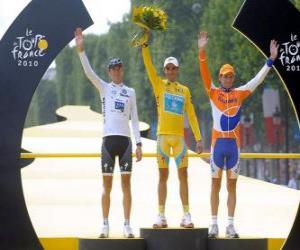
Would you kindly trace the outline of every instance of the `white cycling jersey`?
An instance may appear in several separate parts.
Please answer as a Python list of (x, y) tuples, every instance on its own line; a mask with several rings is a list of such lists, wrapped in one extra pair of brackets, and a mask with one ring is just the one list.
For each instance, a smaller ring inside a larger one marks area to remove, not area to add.
[(85, 53), (80, 51), (79, 56), (85, 73), (88, 78), (99, 91), (102, 104), (102, 112), (104, 120), (104, 126), (103, 137), (111, 135), (120, 135), (130, 137), (130, 133), (129, 120), (131, 117), (132, 130), (137, 144), (141, 142), (140, 135), (135, 93), (134, 89), (128, 87), (123, 84), (108, 83), (101, 79), (93, 70)]

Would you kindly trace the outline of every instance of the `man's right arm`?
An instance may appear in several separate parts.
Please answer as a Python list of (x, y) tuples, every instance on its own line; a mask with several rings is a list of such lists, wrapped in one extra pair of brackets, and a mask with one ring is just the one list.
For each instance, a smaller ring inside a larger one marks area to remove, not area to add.
[(94, 71), (91, 66), (87, 57), (84, 51), (80, 52), (79, 51), (79, 56), (82, 66), (84, 70), (85, 74), (90, 81), (99, 91), (103, 91), (107, 83), (100, 78)]
[(144, 63), (147, 73), (155, 94), (157, 94), (159, 91), (159, 87), (161, 83), (161, 80), (159, 76), (158, 76), (154, 66), (152, 62), (150, 52), (148, 46), (147, 46), (142, 47), (142, 54)]
[(81, 28), (77, 28), (74, 33), (75, 37), (75, 40), (77, 49), (80, 59), (82, 65), (85, 73), (88, 78), (99, 91), (103, 91), (104, 88), (106, 84), (107, 83), (97, 76), (97, 75), (93, 70), (86, 55), (84, 51), (84, 39)]
[(198, 56), (200, 68), (200, 72), (202, 80), (204, 84), (205, 89), (208, 94), (208, 96), (212, 86), (212, 80), (210, 72), (208, 68), (206, 55), (205, 51), (205, 47), (206, 47), (208, 41), (207, 32), (200, 32), (198, 38), (198, 46), (199, 52)]

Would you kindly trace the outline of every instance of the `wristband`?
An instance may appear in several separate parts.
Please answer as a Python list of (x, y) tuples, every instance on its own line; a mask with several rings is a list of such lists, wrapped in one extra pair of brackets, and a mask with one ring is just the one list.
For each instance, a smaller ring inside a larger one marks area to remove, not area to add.
[(274, 60), (270, 58), (268, 58), (266, 62), (266, 63), (268, 67), (272, 67), (272, 66), (274, 62)]

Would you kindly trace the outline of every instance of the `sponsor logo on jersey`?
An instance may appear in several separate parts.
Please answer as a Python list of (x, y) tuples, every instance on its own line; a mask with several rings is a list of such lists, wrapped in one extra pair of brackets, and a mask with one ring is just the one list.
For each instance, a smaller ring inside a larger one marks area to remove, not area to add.
[(184, 97), (182, 96), (174, 95), (167, 93), (165, 93), (164, 96), (164, 110), (165, 112), (169, 112), (175, 114), (182, 115), (183, 113), (184, 101)]
[(119, 111), (124, 112), (125, 106), (125, 104), (124, 103), (119, 101), (115, 101), (115, 109), (117, 110), (121, 110)]
[(129, 96), (126, 89), (122, 89), (120, 95), (121, 96), (125, 97), (129, 97)]

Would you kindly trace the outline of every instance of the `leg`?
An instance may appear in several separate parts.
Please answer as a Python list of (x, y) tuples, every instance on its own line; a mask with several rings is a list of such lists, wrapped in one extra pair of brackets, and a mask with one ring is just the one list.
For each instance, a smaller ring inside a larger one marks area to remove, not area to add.
[(239, 150), (238, 148), (235, 140), (231, 140), (230, 142), (229, 140), (228, 147), (229, 151), (226, 163), (227, 163), (227, 169), (226, 173), (227, 177), (227, 184), (228, 198), (227, 202), (228, 210), (228, 216), (233, 218), (234, 214), (236, 205), (236, 185), (239, 172)]
[(111, 176), (103, 176), (103, 185), (102, 202), (102, 208), (103, 220), (108, 219), (110, 206), (110, 195), (112, 187), (112, 183), (113, 177)]
[(228, 216), (230, 217), (234, 217), (234, 215), (236, 204), (236, 187), (237, 179), (230, 178), (228, 172), (230, 171), (227, 171), (227, 182), (228, 200), (227, 198)]
[[(178, 176), (180, 184), (180, 195), (182, 203), (183, 208), (189, 209), (188, 208), (189, 204), (188, 189), (188, 174), (187, 169), (188, 165), (187, 150), (184, 140), (185, 139), (181, 136), (172, 136), (173, 140), (172, 141), (172, 148), (174, 156), (178, 171)], [(186, 213), (190, 212), (187, 210), (188, 211), (183, 211)]]
[(188, 185), (188, 176), (187, 169), (186, 167), (184, 168), (179, 168), (178, 170), (178, 174), (180, 185), (180, 196), (183, 208), (185, 206), (189, 206), (189, 202)]
[(121, 180), (123, 195), (123, 204), (125, 223), (129, 224), (131, 208), (131, 203), (132, 199), (131, 194), (131, 182), (132, 160), (132, 146), (130, 138), (126, 137), (120, 136), (118, 141), (119, 147), (118, 155), (119, 157), (119, 161), (121, 176)]
[(157, 220), (153, 225), (153, 228), (163, 228), (167, 227), (167, 223), (164, 212), (165, 212), (165, 206), (167, 195), (167, 183), (169, 172), (168, 167), (169, 161), (170, 147), (167, 140), (168, 136), (164, 135), (160, 135), (158, 138), (157, 143), (157, 159), (159, 170), (158, 194), (159, 214)]
[(169, 136), (165, 135), (161, 135), (158, 137), (157, 144), (157, 160), (159, 169), (159, 173), (158, 194), (158, 201), (160, 209), (159, 209), (160, 214), (164, 214), (164, 211), (163, 211), (165, 206), (167, 194), (167, 182), (169, 173), (168, 166), (169, 164), (170, 146), (168, 142)]
[(112, 149), (112, 143), (111, 138), (105, 137), (103, 140), (101, 152), (102, 155), (101, 160), (103, 179), (103, 183), (102, 204), (102, 210), (103, 218), (104, 222), (108, 220), (109, 211), (110, 207), (110, 195), (112, 187), (113, 174), (115, 161), (115, 156)]
[(210, 200), (211, 204), (211, 212), (212, 216), (216, 216), (218, 215), (219, 199), (219, 194), (221, 186), (221, 178), (212, 178), (211, 189), (211, 196)]
[(188, 179), (188, 175), (187, 166), (188, 168), (187, 148), (185, 144), (184, 139), (182, 136), (173, 136), (173, 144), (172, 142), (174, 156), (178, 170), (178, 175), (180, 186), (179, 186), (182, 205), (184, 214), (180, 226), (186, 228), (193, 228), (194, 224), (192, 223), (191, 216), (189, 212), (189, 200)]
[(123, 201), (124, 215), (125, 221), (129, 221), (130, 220), (131, 204), (132, 199), (131, 194), (131, 175), (129, 174), (122, 174), (121, 177), (122, 186), (123, 196)]
[(167, 194), (167, 183), (169, 172), (168, 168), (159, 168), (159, 176), (158, 193), (158, 201), (160, 208), (161, 206), (165, 207), (166, 200)]
[(239, 150), (237, 147), (236, 141), (235, 140), (231, 140), (228, 144), (229, 144), (227, 148), (230, 149), (227, 158), (227, 169), (228, 169), (226, 173), (227, 175), (227, 185), (228, 197), (227, 201), (228, 213), (228, 223), (226, 229), (226, 237), (231, 238), (239, 238), (239, 236), (236, 231), (234, 225), (234, 216), (236, 204), (236, 188), (237, 180), (239, 172)]
[(219, 233), (218, 225), (217, 221), (219, 202), (219, 194), (221, 186), (222, 174), (222, 168), (224, 165), (224, 160), (223, 151), (224, 147), (220, 146), (219, 142), (221, 141), (217, 140), (215, 146), (212, 146), (211, 151), (211, 172), (212, 176), (211, 183), (211, 193), (210, 197), (211, 211), (212, 218), (211, 225), (210, 225), (208, 237), (211, 238), (217, 238)]
[(131, 198), (131, 175), (129, 174), (122, 174), (121, 177), (122, 182), (123, 200), (124, 216), (125, 220), (124, 227), (124, 237), (129, 238), (133, 238), (134, 236), (134, 235), (130, 226), (130, 221), (131, 203), (132, 199)]
[(228, 210), (228, 221), (226, 229), (226, 237), (229, 238), (239, 238), (239, 235), (236, 230), (234, 226), (234, 216), (236, 204), (236, 188), (237, 178), (230, 178), (231, 176), (230, 170), (228, 170), (227, 173), (227, 182), (228, 198), (227, 202)]
[(125, 221), (123, 230), (124, 236), (124, 237), (128, 238), (132, 238), (135, 236), (134, 235), (130, 226), (130, 219), (132, 199), (131, 192), (131, 183), (132, 161), (132, 146), (130, 138), (121, 136), (119, 136), (118, 143), (119, 146), (118, 149), (119, 162), (121, 175), (121, 180), (123, 196), (123, 205), (124, 215)]
[(211, 196), (210, 200), (211, 206), (211, 212), (212, 216), (216, 218), (218, 214), (219, 200), (219, 194), (221, 186), (222, 174), (222, 169), (224, 168), (225, 162), (224, 155), (224, 151), (225, 147), (224, 146), (221, 139), (217, 139), (214, 146), (212, 146), (211, 151), (211, 161), (210, 159), (211, 169), (212, 178), (211, 187)]

